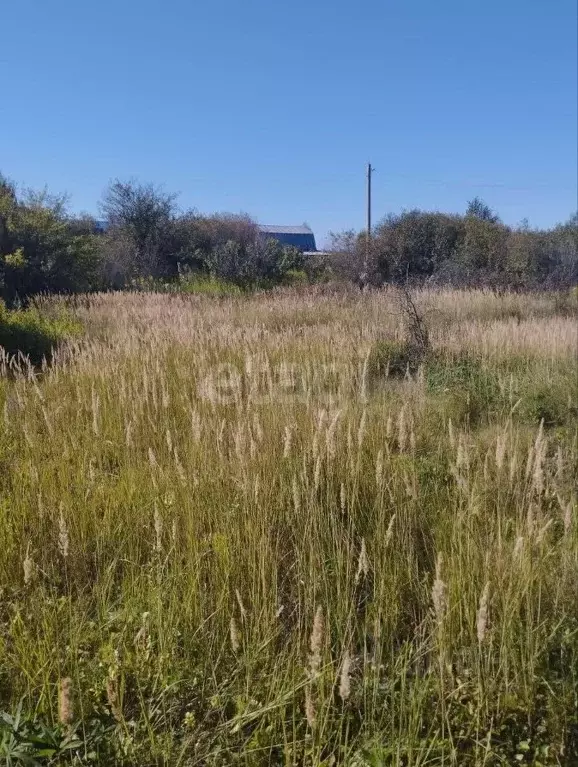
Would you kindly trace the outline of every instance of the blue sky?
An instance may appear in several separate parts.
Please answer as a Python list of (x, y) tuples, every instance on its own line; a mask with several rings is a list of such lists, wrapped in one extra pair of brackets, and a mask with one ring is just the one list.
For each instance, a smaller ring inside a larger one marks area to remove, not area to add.
[(328, 231), (364, 226), (364, 167), (369, 160), (377, 169), (374, 179), (374, 218), (409, 207), (463, 212), (467, 200), (479, 194), (510, 224), (527, 217), (532, 226), (548, 226), (568, 217), (577, 205), (577, 65), (575, 0), (314, 0), (162, 0), (3, 0), (0, 47), (0, 171), (20, 183), (69, 192), (74, 209), (95, 212), (104, 186), (114, 177), (152, 181), (180, 194), (180, 205), (206, 211), (248, 211), (262, 223), (297, 224), (308, 221), (322, 244)]

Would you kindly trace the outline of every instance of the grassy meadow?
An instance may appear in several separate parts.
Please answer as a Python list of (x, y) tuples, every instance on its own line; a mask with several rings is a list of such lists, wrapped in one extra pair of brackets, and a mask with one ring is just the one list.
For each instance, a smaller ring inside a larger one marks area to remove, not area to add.
[[(311, 289), (219, 298), (148, 293), (98, 294), (67, 303), (72, 323), (85, 329), (60, 346), (49, 365), (33, 367), (21, 358), (0, 357), (0, 712), (0, 754), (7, 764), (196, 765), (319, 765), (432, 767), (438, 765), (578, 765), (578, 716), (577, 321), (576, 302), (566, 296), (422, 290), (415, 299), (428, 327), (432, 351), (417, 362), (408, 351), (406, 328), (393, 291), (332, 293)], [(40, 301), (44, 316), (59, 312), (63, 298)]]

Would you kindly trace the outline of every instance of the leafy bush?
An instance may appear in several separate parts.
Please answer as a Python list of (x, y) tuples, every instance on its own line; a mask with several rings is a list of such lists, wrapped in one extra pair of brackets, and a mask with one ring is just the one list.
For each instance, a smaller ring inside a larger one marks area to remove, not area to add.
[(50, 725), (31, 715), (23, 714), (21, 702), (13, 715), (6, 712), (0, 712), (0, 756), (6, 765), (28, 765), (28, 767), (37, 767), (67, 763), (73, 758), (75, 765), (85, 754), (89, 762), (93, 763), (108, 756), (111, 732), (111, 728), (96, 719), (71, 727), (60, 724)]
[(232, 297), (241, 295), (242, 291), (238, 285), (218, 278), (196, 275), (197, 276), (186, 277), (180, 280), (178, 284), (178, 291), (184, 293), (192, 295), (201, 295), (215, 297)]
[(227, 297), (241, 295), (242, 291), (239, 286), (226, 280), (200, 273), (181, 274), (177, 279), (163, 279), (150, 276), (136, 278), (131, 281), (130, 286), (133, 290), (160, 293), (182, 293), (192, 295), (200, 295), (212, 297)]
[(291, 273), (301, 269), (303, 262), (303, 254), (295, 248), (283, 245), (275, 240), (270, 239), (265, 242), (257, 241), (248, 245), (233, 241), (229, 241), (223, 245), (216, 247), (206, 259), (206, 266), (211, 276), (231, 282), (243, 287), (267, 287), (279, 284)]
[(417, 370), (423, 355), (416, 345), (409, 341), (382, 340), (376, 342), (370, 351), (368, 363), (368, 375), (370, 380), (390, 376), (399, 378), (405, 376), (408, 370), (411, 374)]
[(562, 426), (571, 418), (575, 418), (577, 414), (575, 406), (568, 402), (568, 382), (561, 381), (546, 383), (534, 382), (533, 386), (523, 394), (518, 412), (518, 416), (523, 420), (538, 424), (543, 421), (545, 426)]
[(467, 354), (462, 354), (456, 357), (450, 358), (438, 354), (432, 356), (426, 367), (426, 381), (428, 392), (442, 394), (452, 400), (452, 408), (456, 413), (456, 420), (462, 420), (466, 419), (473, 423), (477, 422), (483, 414), (494, 411), (499, 404), (500, 398), (500, 391), (496, 373), (485, 368), (481, 360), (474, 356)]
[(0, 346), (9, 354), (13, 355), (20, 352), (28, 357), (33, 364), (37, 365), (41, 363), (44, 358), (49, 360), (56, 345), (67, 337), (78, 335), (83, 331), (80, 323), (65, 312), (61, 310), (52, 317), (43, 316), (35, 306), (24, 310), (9, 310), (0, 301)]
[(307, 274), (304, 270), (296, 269), (289, 269), (284, 275), (282, 279), (282, 284), (289, 286), (296, 286), (305, 285), (309, 283), (309, 279)]

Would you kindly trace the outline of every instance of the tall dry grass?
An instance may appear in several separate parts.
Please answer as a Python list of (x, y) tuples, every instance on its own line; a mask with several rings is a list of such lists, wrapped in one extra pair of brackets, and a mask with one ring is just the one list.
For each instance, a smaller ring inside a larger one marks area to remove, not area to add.
[(102, 294), (78, 301), (73, 311), (87, 329), (87, 337), (59, 351), (52, 367), (38, 374), (26, 365), (3, 369), (0, 490), (0, 694), (6, 711), (23, 699), (27, 709), (56, 722), (64, 679), (70, 707), (88, 732), (96, 719), (107, 729), (94, 758), (105, 764), (400, 764), (568, 764), (577, 757), (578, 537), (576, 514), (576, 322), (557, 312), (553, 297), (422, 291), (417, 300), (431, 327), (432, 358), (396, 379), (373, 364), (378, 345), (403, 340), (404, 329), (391, 292), (363, 295), (301, 295), (290, 292), (224, 300), (146, 294)]

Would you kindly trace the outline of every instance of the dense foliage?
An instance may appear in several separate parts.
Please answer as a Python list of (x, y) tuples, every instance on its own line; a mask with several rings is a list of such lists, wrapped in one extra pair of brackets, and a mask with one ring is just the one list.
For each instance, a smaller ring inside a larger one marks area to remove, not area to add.
[(297, 249), (259, 239), (257, 224), (248, 215), (220, 214), (208, 216), (192, 211), (181, 212), (177, 207), (175, 196), (151, 185), (114, 181), (105, 192), (101, 206), (103, 222), (86, 215), (73, 216), (68, 213), (64, 199), (41, 193), (27, 192), (19, 196), (14, 185), (0, 177), (0, 295), (10, 307), (38, 293), (70, 293), (165, 285), (191, 291), (192, 275), (205, 287), (208, 278), (241, 287), (268, 286), (286, 282), (294, 271), (302, 268), (302, 256)]
[(360, 284), (380, 284), (410, 278), (448, 284), (560, 288), (574, 284), (578, 279), (577, 240), (577, 216), (549, 231), (532, 230), (525, 224), (515, 228), (507, 226), (482, 201), (474, 199), (464, 215), (410, 211), (386, 216), (372, 232), (369, 244), (365, 232), (334, 235), (332, 253), (305, 261), (299, 250), (259, 238), (257, 223), (246, 214), (203, 215), (194, 210), (180, 211), (176, 197), (151, 184), (115, 181), (106, 189), (101, 205), (102, 221), (87, 215), (70, 215), (64, 198), (30, 190), (18, 195), (15, 186), (0, 175), (0, 296), (11, 307), (39, 293), (74, 293), (170, 284), (175, 289), (189, 289), (196, 280), (205, 285), (208, 278), (242, 288), (267, 287), (309, 279), (348, 279)]
[(413, 210), (385, 217), (373, 231), (368, 248), (366, 231), (359, 234), (351, 231), (333, 236), (335, 250), (341, 255), (337, 267), (338, 271), (356, 280), (374, 283), (404, 280), (408, 278), (461, 285), (558, 288), (572, 286), (578, 279), (577, 239), (578, 235), (578, 214), (550, 230), (531, 230), (526, 222), (513, 228), (506, 225), (478, 198), (469, 203), (466, 215), (449, 215), (444, 213)]

